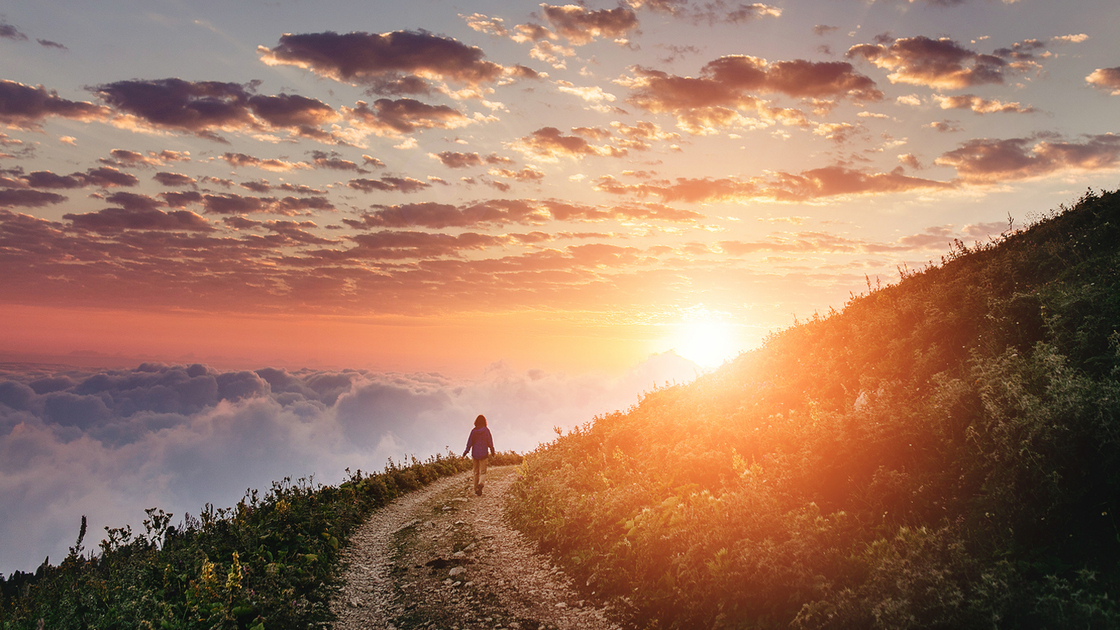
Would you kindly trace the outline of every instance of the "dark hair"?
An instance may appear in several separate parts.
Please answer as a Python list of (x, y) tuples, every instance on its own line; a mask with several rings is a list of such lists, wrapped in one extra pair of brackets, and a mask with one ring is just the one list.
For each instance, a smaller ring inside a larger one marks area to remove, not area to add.
[(487, 422), (485, 416), (480, 414), (477, 417), (474, 422), (474, 427), (486, 427)]

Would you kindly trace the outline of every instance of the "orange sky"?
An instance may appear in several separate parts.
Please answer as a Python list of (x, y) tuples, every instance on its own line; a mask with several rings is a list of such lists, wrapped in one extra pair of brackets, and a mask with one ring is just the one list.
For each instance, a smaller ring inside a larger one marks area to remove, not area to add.
[(1086, 187), (1115, 187), (1120, 157), (1115, 111), (1120, 86), (1119, 7), (1107, 0), (1060, 6), (1031, 0), (696, 3), (688, 0), (556, 5), (507, 1), (449, 8), (437, 2), (398, 3), (371, 14), (365, 5), (342, 0), (318, 6), (281, 2), (269, 10), (213, 3), (154, 7), (140, 14), (115, 1), (61, 13), (36, 5), (12, 7), (0, 23), (0, 307), (6, 353), (66, 356), (72, 353), (238, 364), (316, 365), (471, 372), (504, 358), (529, 368), (622, 369), (668, 348), (709, 365), (756, 345), (769, 331), (843, 303), (870, 279), (891, 282), (902, 268), (934, 262), (954, 243), (994, 238), (1009, 225), (1076, 199)]

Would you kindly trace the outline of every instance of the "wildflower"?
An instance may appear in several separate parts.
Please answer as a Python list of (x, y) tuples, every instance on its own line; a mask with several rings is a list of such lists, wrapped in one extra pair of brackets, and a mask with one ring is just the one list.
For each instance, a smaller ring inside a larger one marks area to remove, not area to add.
[(239, 590), (241, 587), (241, 583), (242, 573), (238, 552), (234, 551), (232, 555), (232, 565), (227, 575), (226, 588), (228, 590)]

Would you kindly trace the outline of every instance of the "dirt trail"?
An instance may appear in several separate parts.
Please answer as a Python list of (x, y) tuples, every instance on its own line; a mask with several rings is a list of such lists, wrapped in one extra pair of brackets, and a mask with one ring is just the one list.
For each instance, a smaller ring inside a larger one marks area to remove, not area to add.
[(506, 524), (502, 517), (505, 495), (515, 477), (515, 466), (491, 467), (482, 498), (472, 494), (469, 473), (442, 479), (423, 489), (404, 496), (377, 512), (355, 532), (343, 557), (345, 583), (330, 605), (338, 617), (334, 630), (413, 629), (463, 630), (481, 628), (617, 630), (619, 626), (608, 621), (608, 612), (580, 595), (566, 575), (537, 550), (537, 545)]

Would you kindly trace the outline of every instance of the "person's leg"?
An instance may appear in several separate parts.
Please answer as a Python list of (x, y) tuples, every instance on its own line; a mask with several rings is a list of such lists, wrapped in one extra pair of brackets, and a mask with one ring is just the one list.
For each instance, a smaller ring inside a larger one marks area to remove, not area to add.
[(478, 494), (481, 495), (483, 488), (487, 470), (488, 458), (484, 458), (476, 461), (480, 462), (479, 466), (480, 472), (476, 485)]
[(473, 459), (473, 467), (474, 489), (475, 493), (479, 494), (480, 475), (482, 470), (485, 465), (486, 461), (485, 459)]

